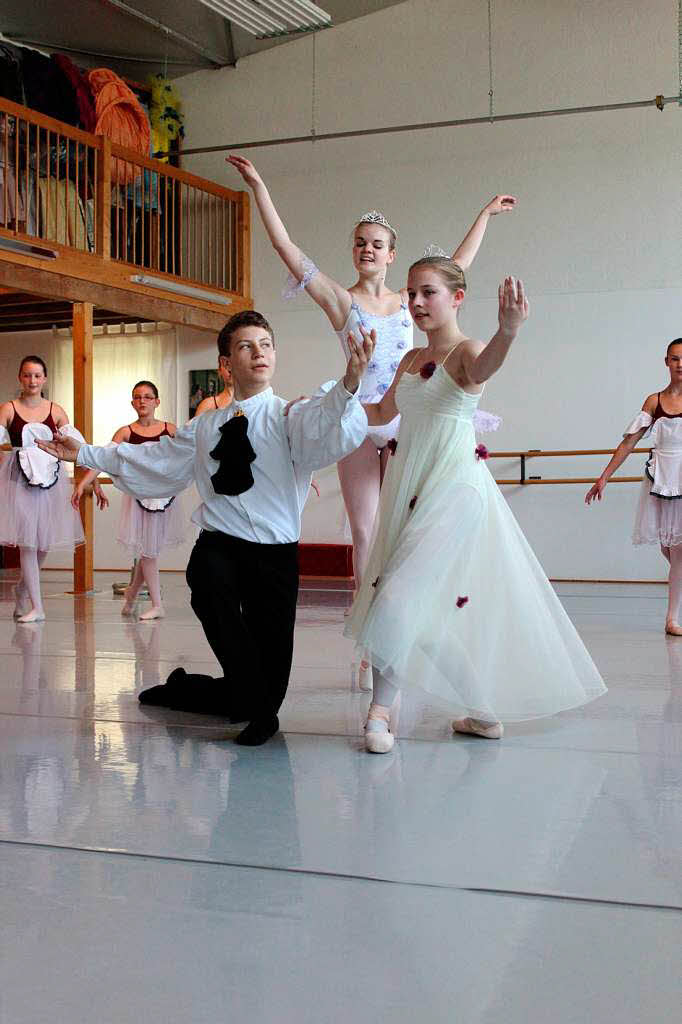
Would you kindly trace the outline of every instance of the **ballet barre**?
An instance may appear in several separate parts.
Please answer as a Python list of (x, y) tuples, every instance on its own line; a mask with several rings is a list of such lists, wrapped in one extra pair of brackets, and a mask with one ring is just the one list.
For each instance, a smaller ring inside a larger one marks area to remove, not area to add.
[[(577, 484), (596, 483), (597, 477), (547, 478), (526, 475), (526, 460), (533, 458), (571, 457), (580, 456), (613, 455), (615, 449), (576, 450), (546, 451), (538, 449), (524, 451), (500, 452), (488, 452), (488, 458), (520, 459), (520, 474), (519, 479), (496, 479), (497, 485), (538, 485)], [(640, 476), (613, 476), (609, 479), (609, 483), (640, 483), (644, 477)], [(650, 448), (638, 448), (633, 450), (631, 454), (650, 454)]]

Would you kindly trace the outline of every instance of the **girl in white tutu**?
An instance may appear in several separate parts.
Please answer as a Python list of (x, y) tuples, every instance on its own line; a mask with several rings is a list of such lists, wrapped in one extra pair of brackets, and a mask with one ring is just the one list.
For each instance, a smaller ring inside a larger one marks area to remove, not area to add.
[(588, 505), (595, 499), (601, 500), (606, 483), (646, 434), (652, 452), (647, 462), (634, 524), (633, 541), (635, 545), (658, 544), (669, 565), (669, 588), (665, 632), (681, 636), (680, 607), (682, 599), (682, 337), (668, 344), (665, 360), (670, 376), (670, 384), (662, 391), (648, 396), (640, 412), (626, 429), (622, 440), (609, 463), (584, 499)]
[[(145, 622), (165, 616), (161, 598), (158, 562), (158, 555), (164, 547), (181, 545), (185, 539), (185, 525), (180, 499), (173, 497), (138, 500), (124, 493), (121, 500), (121, 514), (117, 539), (137, 557), (133, 578), (124, 595), (123, 615), (130, 615), (143, 582), (147, 585), (153, 607), (138, 617)], [(131, 404), (138, 417), (134, 423), (125, 425), (118, 429), (112, 439), (113, 443), (140, 444), (159, 441), (164, 436), (175, 436), (176, 428), (174, 424), (157, 420), (153, 414), (160, 403), (157, 386), (149, 381), (140, 381), (133, 388)], [(109, 503), (96, 479), (98, 471), (90, 470), (82, 478), (73, 493), (73, 505), (77, 509), (84, 490), (92, 483), (99, 508), (104, 510)]]
[(350, 614), (346, 631), (372, 657), (374, 689), (364, 736), (367, 750), (382, 754), (394, 747), (389, 725), (390, 708), (400, 688), (417, 685), (457, 712), (453, 729), (490, 739), (502, 736), (502, 722), (531, 719), (578, 706), (606, 692), (603, 681), (520, 530), (485, 463), (486, 449), (476, 443), (472, 419), (486, 380), (500, 368), (529, 310), (522, 284), (508, 277), (499, 290), (499, 329), (487, 346), (462, 335), (456, 317), (465, 293), (464, 275), (455, 262), (447, 257), (426, 257), (411, 266), (408, 281), (409, 308), (418, 327), (427, 333), (428, 345), (404, 357), (391, 387), (382, 401), (365, 407), (371, 424), (388, 422), (401, 412), (401, 431), (383, 484), (377, 527), (365, 577)]
[(40, 585), (40, 568), (49, 550), (55, 548), (71, 549), (84, 541), (81, 518), (71, 506), (71, 480), (56, 459), (43, 460), (43, 454), (35, 445), (35, 437), (50, 440), (54, 430), (68, 428), (68, 417), (61, 406), (44, 398), (42, 393), (47, 381), (47, 367), (40, 356), (29, 355), (22, 359), (19, 370), (20, 398), (3, 403), (0, 407), (0, 443), (11, 443), (13, 450), (11, 454), (0, 455), (0, 545), (19, 546), (21, 575), (15, 591), (16, 598), (15, 617), (21, 623), (40, 621), (45, 618)]

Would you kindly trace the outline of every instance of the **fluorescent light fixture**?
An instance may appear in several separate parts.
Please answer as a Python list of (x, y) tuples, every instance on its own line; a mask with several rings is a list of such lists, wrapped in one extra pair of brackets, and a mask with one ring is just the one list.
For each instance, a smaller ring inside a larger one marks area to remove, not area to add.
[(0, 237), (0, 249), (18, 254), (27, 255), (40, 259), (52, 260), (58, 258), (58, 252), (51, 249), (43, 248), (30, 243), (23, 242), (19, 240), (11, 239), (4, 237)]
[(131, 282), (168, 291), (185, 296), (204, 300), (225, 305), (231, 304), (232, 300), (224, 295), (216, 292), (183, 284), (175, 281), (159, 278), (144, 274), (137, 274), (130, 277)]
[(198, 0), (205, 6), (213, 10), (251, 34), (260, 38), (274, 37), (300, 32), (319, 30), (331, 26), (331, 15), (309, 0), (242, 0)]

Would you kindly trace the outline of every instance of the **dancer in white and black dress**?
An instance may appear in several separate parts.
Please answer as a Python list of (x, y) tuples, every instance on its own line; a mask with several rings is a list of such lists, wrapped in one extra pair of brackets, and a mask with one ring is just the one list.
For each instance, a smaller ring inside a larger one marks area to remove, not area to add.
[(621, 441), (612, 458), (584, 499), (588, 505), (595, 499), (601, 501), (604, 488), (612, 475), (645, 436), (651, 448), (639, 499), (632, 540), (635, 545), (658, 544), (669, 565), (669, 588), (665, 632), (672, 635), (682, 635), (680, 616), (682, 599), (682, 337), (669, 342), (665, 358), (671, 381), (664, 390), (647, 396), (640, 412), (627, 428)]
[(499, 290), (499, 329), (487, 346), (465, 337), (458, 327), (457, 313), (466, 292), (462, 269), (446, 257), (428, 257), (413, 263), (408, 280), (409, 305), (416, 325), (428, 335), (428, 346), (404, 358), (392, 387), (380, 403), (365, 407), (370, 423), (386, 422), (401, 412), (401, 432), (384, 481), (376, 533), (365, 577), (348, 619), (347, 632), (372, 657), (374, 690), (364, 738), (368, 751), (386, 754), (395, 740), (389, 729), (390, 708), (400, 688), (417, 685), (457, 712), (453, 729), (492, 739), (502, 736), (502, 722), (532, 719), (578, 706), (606, 692), (602, 679), (543, 572), (485, 464), (486, 449), (476, 443), (472, 419), (486, 381), (500, 368), (529, 310), (521, 284), (508, 277)]
[[(164, 548), (182, 545), (186, 538), (187, 523), (182, 508), (182, 499), (176, 495), (160, 498), (140, 499), (123, 494), (117, 540), (137, 558), (132, 579), (125, 592), (121, 615), (133, 614), (137, 597), (142, 584), (146, 583), (152, 603), (151, 608), (139, 616), (140, 621), (149, 621), (164, 617), (165, 613), (161, 598), (158, 557)], [(131, 403), (138, 417), (134, 423), (124, 425), (116, 431), (112, 439), (113, 443), (144, 444), (158, 442), (164, 437), (175, 437), (176, 424), (156, 419), (154, 414), (160, 403), (158, 390), (154, 382), (142, 380), (133, 387)], [(91, 470), (83, 476), (74, 490), (72, 502), (77, 509), (85, 489), (92, 483), (98, 507), (103, 510), (109, 503), (101, 487), (97, 482), (97, 471)]]
[(71, 507), (72, 482), (59, 463), (52, 459), (45, 462), (44, 454), (35, 447), (36, 438), (49, 438), (55, 429), (69, 429), (68, 417), (61, 406), (43, 397), (42, 391), (47, 382), (47, 367), (41, 356), (27, 355), (21, 361), (18, 378), (21, 385), (21, 397), (4, 403), (0, 407), (0, 442), (10, 442), (13, 449), (12, 454), (0, 455), (0, 544), (19, 547), (21, 575), (15, 591), (16, 597), (15, 618), (21, 623), (41, 621), (45, 616), (40, 585), (40, 568), (49, 550), (56, 548), (71, 549), (85, 541), (80, 515)]

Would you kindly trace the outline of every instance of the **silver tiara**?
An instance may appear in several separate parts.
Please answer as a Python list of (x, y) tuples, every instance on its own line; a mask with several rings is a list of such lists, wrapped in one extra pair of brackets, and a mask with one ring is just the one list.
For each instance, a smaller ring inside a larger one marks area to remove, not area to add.
[(441, 247), (432, 243), (425, 248), (422, 258), (435, 257), (446, 258), (450, 258), (450, 254), (446, 253)]
[(367, 223), (378, 224), (386, 228), (397, 238), (397, 232), (384, 216), (383, 214), (376, 210), (371, 210), (363, 215), (358, 221), (357, 224)]

